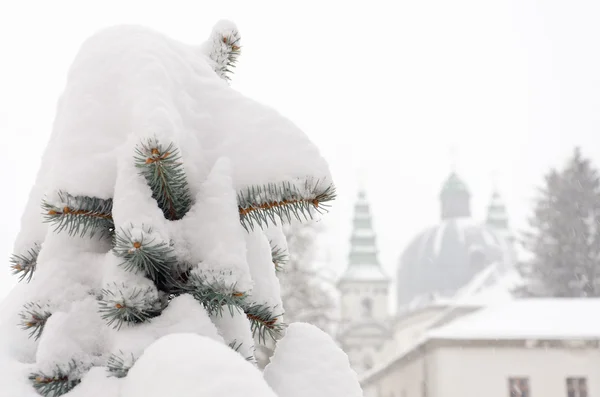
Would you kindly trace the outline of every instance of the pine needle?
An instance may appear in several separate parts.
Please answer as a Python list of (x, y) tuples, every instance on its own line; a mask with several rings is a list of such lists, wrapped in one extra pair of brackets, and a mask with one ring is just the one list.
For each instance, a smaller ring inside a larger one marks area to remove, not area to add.
[(125, 285), (119, 286), (115, 284), (109, 289), (103, 289), (101, 297), (99, 301), (99, 311), (102, 315), (103, 319), (107, 320), (107, 325), (112, 326), (116, 329), (120, 329), (124, 323), (129, 323), (133, 324), (145, 322), (154, 317), (160, 315), (165, 305), (157, 296), (156, 291), (149, 287), (147, 289), (137, 288), (128, 289)]
[(70, 391), (81, 382), (79, 375), (78, 366), (74, 359), (65, 370), (58, 365), (55, 370), (50, 373), (46, 373), (41, 371), (31, 373), (28, 378), (35, 390), (44, 397), (58, 397)]
[(44, 329), (46, 323), (48, 319), (52, 314), (47, 306), (34, 302), (30, 303), (27, 303), (19, 314), (21, 329), (30, 331), (29, 336), (34, 338), (36, 341), (40, 337)]
[(15, 275), (19, 275), (19, 281), (27, 280), (25, 282), (30, 282), (36, 269), (37, 264), (37, 260), (41, 247), (39, 244), (35, 244), (27, 253), (21, 255), (13, 254), (10, 259), (12, 274)]
[(275, 245), (272, 245), (271, 248), (272, 261), (275, 267), (276, 271), (281, 271), (282, 269), (282, 265), (284, 265), (288, 260), (288, 256), (286, 250)]
[(107, 371), (109, 372), (109, 376), (120, 378), (126, 377), (129, 371), (135, 362), (136, 360), (135, 355), (131, 354), (127, 356), (120, 350), (119, 353), (110, 355), (107, 361)]

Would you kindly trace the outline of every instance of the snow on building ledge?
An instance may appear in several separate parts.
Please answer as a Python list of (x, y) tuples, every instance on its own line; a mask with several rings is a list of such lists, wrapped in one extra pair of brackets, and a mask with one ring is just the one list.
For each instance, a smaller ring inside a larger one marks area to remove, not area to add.
[(472, 313), (442, 327), (431, 330), (427, 335), (431, 339), (465, 339), (478, 340), (503, 339), (524, 340), (528, 339), (563, 340), (575, 339), (582, 340), (593, 340), (600, 339), (600, 320), (592, 313), (600, 313), (600, 298), (573, 298), (557, 299), (547, 298), (545, 299), (521, 299), (488, 306), (484, 309)]
[(338, 284), (348, 281), (359, 282), (365, 282), (380, 281), (388, 283), (390, 280), (389, 276), (386, 275), (381, 268), (377, 266), (367, 265), (355, 265), (348, 268), (339, 280)]

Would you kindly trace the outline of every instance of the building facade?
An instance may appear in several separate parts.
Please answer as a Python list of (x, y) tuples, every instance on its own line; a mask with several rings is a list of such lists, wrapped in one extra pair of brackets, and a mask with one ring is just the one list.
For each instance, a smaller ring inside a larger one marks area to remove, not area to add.
[(597, 395), (600, 385), (600, 324), (589, 315), (600, 309), (600, 299), (535, 299), (511, 301), (480, 308), (459, 316), (443, 325), (435, 325), (427, 329), (412, 346), (390, 358), (372, 370), (362, 373), (361, 381), (366, 397), (477, 397), (481, 396), (498, 397), (586, 397)]

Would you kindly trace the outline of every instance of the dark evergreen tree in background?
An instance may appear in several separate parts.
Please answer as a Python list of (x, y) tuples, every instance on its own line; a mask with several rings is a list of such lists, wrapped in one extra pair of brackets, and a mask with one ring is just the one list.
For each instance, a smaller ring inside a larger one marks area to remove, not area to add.
[(522, 296), (549, 297), (593, 297), (600, 296), (600, 182), (598, 172), (587, 158), (583, 157), (579, 148), (576, 149), (563, 170), (552, 169), (545, 178), (545, 183), (540, 191), (530, 223), (530, 229), (525, 233), (523, 243), (532, 256), (518, 265), (519, 270), (525, 282), (515, 291)]

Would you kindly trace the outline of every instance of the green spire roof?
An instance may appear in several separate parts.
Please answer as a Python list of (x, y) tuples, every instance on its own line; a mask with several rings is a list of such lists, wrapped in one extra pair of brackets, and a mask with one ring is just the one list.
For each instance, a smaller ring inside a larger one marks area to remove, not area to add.
[(348, 267), (341, 279), (345, 280), (387, 280), (388, 278), (383, 271), (378, 260), (378, 252), (376, 242), (376, 236), (373, 227), (370, 209), (364, 190), (358, 192), (358, 198), (355, 204), (354, 210), (353, 227), (350, 243), (350, 251), (348, 259)]
[(486, 222), (488, 225), (501, 230), (508, 230), (509, 226), (507, 209), (498, 192), (494, 191), (490, 202), (488, 206)]
[(441, 190), (442, 195), (449, 193), (460, 192), (469, 194), (468, 187), (458, 175), (453, 171), (448, 177), (444, 183)]

